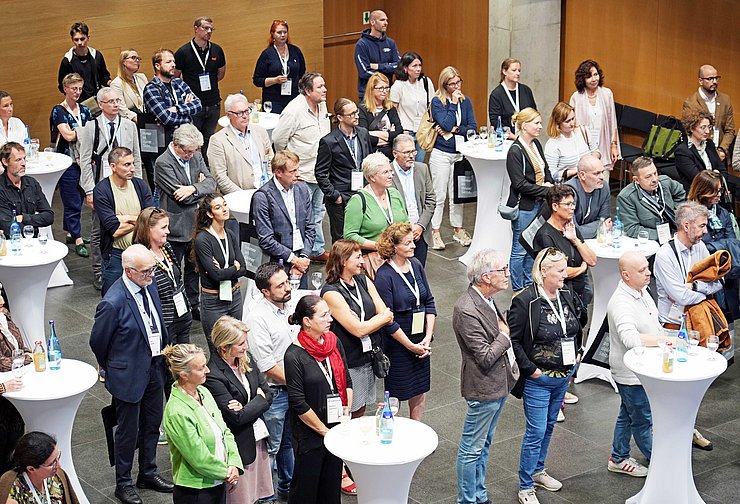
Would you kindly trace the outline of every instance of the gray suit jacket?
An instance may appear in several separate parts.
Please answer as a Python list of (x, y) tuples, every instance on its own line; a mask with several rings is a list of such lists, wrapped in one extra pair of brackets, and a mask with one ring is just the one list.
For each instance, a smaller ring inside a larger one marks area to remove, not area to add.
[[(95, 122), (98, 122), (100, 130), (97, 152), (99, 154), (104, 151), (103, 157), (107, 158), (111, 149), (107, 141), (108, 128), (107, 121), (102, 114), (93, 121), (89, 121), (84, 127), (76, 129), (78, 137), (77, 144), (80, 157), (79, 165), (81, 170), (80, 185), (87, 194), (92, 194), (95, 185), (104, 178), (101, 167), (100, 175), (97, 180), (91, 163), (95, 132)], [(119, 146), (129, 148), (133, 153), (136, 168), (135, 176), (142, 179), (142, 168), (137, 127), (131, 120), (121, 117), (118, 136), (120, 138)]]
[[(216, 191), (216, 181), (211, 175), (200, 152), (196, 152), (189, 161), (190, 175), (190, 181), (182, 166), (168, 147), (156, 160), (154, 168), (154, 180), (160, 194), (160, 207), (168, 212), (170, 221), (169, 227), (170, 233), (168, 240), (178, 242), (191, 242), (192, 233), (195, 223), (195, 212), (201, 196)], [(179, 202), (174, 199), (173, 195), (179, 186), (186, 186), (191, 185), (196, 188), (196, 192)], [(197, 182), (201, 173), (206, 178), (201, 182)]]
[[(500, 332), (496, 313), (471, 285), (456, 302), (453, 311), (453, 327), (462, 355), (461, 378), (461, 394), (467, 400), (496, 400), (507, 396), (515, 385), (519, 377), (519, 370), (516, 361), (511, 367), (506, 351), (511, 345), (510, 339)], [(500, 317), (505, 320), (503, 314), (499, 312)]]
[[(619, 208), (624, 234), (635, 239), (640, 231), (647, 230), (649, 240), (658, 240), (657, 226), (663, 222), (669, 222), (659, 215), (653, 207), (646, 202), (644, 197), (638, 190), (635, 181), (624, 187), (617, 197), (617, 204)], [(664, 175), (660, 175), (659, 179), (666, 205), (674, 214), (678, 204), (686, 200), (686, 193), (681, 183)], [(676, 231), (674, 223), (670, 223), (671, 233)]]
[[(431, 244), (431, 227), (430, 225), (436, 204), (436, 199), (429, 167), (425, 163), (415, 162), (413, 169), (414, 171), (414, 185), (417, 207), (419, 215), (419, 224), (425, 229), (424, 236), (426, 242)], [(392, 161), (392, 167), (394, 168), (393, 175), (393, 186), (401, 193), (405, 201), (406, 196), (396, 170), (396, 162)]]

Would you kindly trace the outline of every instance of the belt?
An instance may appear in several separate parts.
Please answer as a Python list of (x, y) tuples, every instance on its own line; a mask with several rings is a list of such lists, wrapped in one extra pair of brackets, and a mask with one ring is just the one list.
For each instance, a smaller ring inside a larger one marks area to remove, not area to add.
[(287, 386), (285, 385), (272, 385), (272, 384), (268, 386), (272, 389), (283, 390), (287, 390)]
[[(204, 292), (212, 294), (220, 294), (219, 290), (210, 289), (204, 288), (206, 287), (201, 287), (201, 291)], [(240, 288), (240, 284), (238, 281), (231, 289), (232, 293), (236, 291), (236, 290)]]
[(680, 330), (680, 325), (673, 323), (672, 323), (667, 322), (662, 324), (663, 328), (671, 330)]

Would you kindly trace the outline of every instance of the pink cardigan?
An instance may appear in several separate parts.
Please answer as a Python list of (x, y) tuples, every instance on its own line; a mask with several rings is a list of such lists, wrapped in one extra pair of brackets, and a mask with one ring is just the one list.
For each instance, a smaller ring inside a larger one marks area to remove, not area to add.
[[(600, 133), (600, 138), (599, 151), (601, 155), (601, 160), (605, 168), (611, 170), (612, 168), (611, 155), (611, 143), (617, 129), (616, 112), (614, 102), (613, 95), (610, 89), (605, 87), (599, 87), (597, 94), (597, 105), (601, 108), (603, 115)], [(583, 125), (587, 127), (589, 123), (588, 112), (590, 106), (588, 100), (586, 91), (582, 92), (574, 92), (570, 99), (570, 104), (575, 110), (576, 120), (576, 124)], [(621, 151), (618, 136), (617, 138), (617, 146), (619, 150), (621, 159)]]

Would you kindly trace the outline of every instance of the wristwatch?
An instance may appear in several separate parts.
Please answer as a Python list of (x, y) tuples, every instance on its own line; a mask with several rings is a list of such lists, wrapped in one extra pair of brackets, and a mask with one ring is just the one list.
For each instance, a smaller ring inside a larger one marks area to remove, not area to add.
[(693, 291), (698, 291), (698, 283), (696, 281), (692, 281), (694, 282), (691, 282), (692, 290)]

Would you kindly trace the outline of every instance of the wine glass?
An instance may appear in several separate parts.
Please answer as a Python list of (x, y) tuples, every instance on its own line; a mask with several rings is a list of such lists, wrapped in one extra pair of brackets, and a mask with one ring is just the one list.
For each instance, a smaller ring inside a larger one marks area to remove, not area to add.
[(399, 399), (395, 397), (389, 397), (389, 405), (391, 412), (395, 418), (399, 410)]
[(489, 130), (487, 126), (484, 125), (479, 127), (479, 135), (482, 140), (485, 141), (487, 140), (489, 134)]
[(369, 437), (371, 432), (374, 427), (374, 422), (375, 424), (374, 418), (364, 417), (359, 419), (359, 427), (362, 434), (362, 439), (361, 444), (365, 445), (369, 445)]
[(25, 360), (24, 353), (22, 349), (14, 349), (12, 352), (12, 364), (11, 369), (12, 373), (15, 378), (21, 378), (23, 374), (23, 368), (25, 364)]
[(47, 233), (39, 232), (38, 239), (38, 241), (42, 248), (41, 247), (41, 251), (42, 255), (47, 253), (45, 246), (47, 244), (48, 240), (48, 235), (46, 234)]
[(292, 291), (297, 291), (300, 287), (300, 277), (296, 276), (291, 276), (289, 283)]
[(638, 241), (641, 249), (645, 249), (644, 248), (647, 243), (649, 235), (648, 236), (648, 231), (644, 230), (640, 230), (638, 233)]
[(261, 99), (255, 99), (254, 102), (255, 111), (258, 112), (261, 110)]
[(323, 280), (321, 272), (313, 272), (311, 276), (311, 280), (312, 284), (316, 290), (318, 290), (322, 284), (322, 280)]
[(27, 225), (23, 227), (23, 235), (26, 240), (26, 247), (32, 247), (31, 238), (33, 238), (34, 232), (34, 227), (30, 225)]
[(709, 335), (707, 339), (707, 347), (712, 353), (708, 360), (712, 360), (713, 361), (717, 360), (716, 354), (714, 352), (718, 351), (719, 343), (719, 337), (716, 335)]
[(645, 347), (641, 345), (633, 348), (635, 354), (637, 358), (637, 365), (639, 366), (643, 366), (642, 357), (645, 351)]
[(472, 142), (474, 139), (476, 135), (476, 131), (473, 129), (468, 129), (466, 133), (467, 140), (468, 142)]
[(504, 126), (503, 128), (504, 140), (508, 139), (508, 137), (511, 131), (511, 128), (508, 126)]
[(689, 355), (693, 356), (697, 356), (696, 348), (699, 344), (700, 339), (700, 335), (699, 331), (692, 330), (687, 333), (689, 333), (690, 351)]
[(272, 110), (272, 105), (271, 101), (265, 101), (263, 105), (264, 109), (265, 112), (269, 114)]

